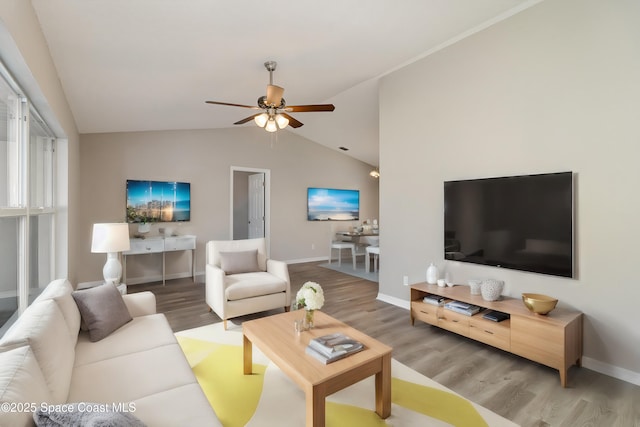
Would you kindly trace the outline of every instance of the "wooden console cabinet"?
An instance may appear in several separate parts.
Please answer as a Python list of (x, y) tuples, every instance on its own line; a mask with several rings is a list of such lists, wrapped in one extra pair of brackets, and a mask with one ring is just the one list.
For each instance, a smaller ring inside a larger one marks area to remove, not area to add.
[[(411, 322), (413, 326), (416, 319), (518, 355), (558, 370), (560, 374), (561, 386), (566, 387), (568, 369), (573, 365), (581, 366), (583, 336), (582, 313), (561, 308), (557, 308), (547, 315), (538, 315), (529, 311), (520, 299), (502, 296), (499, 301), (490, 302), (485, 300), (479, 295), (471, 295), (468, 286), (441, 287), (424, 283), (411, 285)], [(501, 322), (496, 322), (482, 318), (483, 311), (473, 316), (469, 316), (427, 303), (423, 303), (423, 298), (430, 294), (439, 295), (451, 300), (455, 300), (510, 314), (510, 318)]]

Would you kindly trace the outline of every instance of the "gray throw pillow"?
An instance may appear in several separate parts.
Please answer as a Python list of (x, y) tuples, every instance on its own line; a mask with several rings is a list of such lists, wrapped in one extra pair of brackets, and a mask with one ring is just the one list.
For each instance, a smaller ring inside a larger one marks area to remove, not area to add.
[(83, 290), (74, 291), (72, 295), (79, 309), (82, 318), (88, 328), (90, 341), (95, 342), (104, 338), (125, 324), (132, 320), (132, 318), (125, 304), (122, 296), (114, 284), (106, 284)]
[(257, 257), (257, 248), (256, 250), (231, 252), (220, 252), (220, 257), (221, 269), (227, 274), (235, 274), (260, 271), (259, 269)]
[(144, 423), (136, 417), (130, 413), (124, 412), (116, 412), (111, 410), (111, 405), (102, 403), (86, 403), (85, 402), (54, 405), (58, 407), (63, 407), (63, 411), (47, 411), (40, 408), (33, 413), (33, 418), (37, 427), (66, 427), (71, 426), (94, 427), (145, 427)]

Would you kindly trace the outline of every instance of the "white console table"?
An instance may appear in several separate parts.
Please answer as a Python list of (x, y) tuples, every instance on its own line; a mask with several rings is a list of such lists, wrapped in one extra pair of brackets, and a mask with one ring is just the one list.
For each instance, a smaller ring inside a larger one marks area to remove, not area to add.
[(195, 283), (195, 260), (196, 236), (190, 235), (182, 235), (180, 236), (173, 236), (167, 237), (157, 236), (146, 238), (134, 238), (130, 239), (130, 250), (123, 252), (123, 282), (126, 282), (126, 265), (128, 256), (145, 254), (162, 253), (162, 281), (165, 286), (165, 256), (166, 252), (191, 250), (191, 276)]

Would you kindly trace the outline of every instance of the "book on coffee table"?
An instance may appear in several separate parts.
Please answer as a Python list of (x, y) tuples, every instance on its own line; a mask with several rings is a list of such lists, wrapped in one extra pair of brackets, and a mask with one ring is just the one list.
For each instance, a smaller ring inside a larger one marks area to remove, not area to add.
[(341, 359), (364, 349), (364, 345), (360, 342), (352, 339), (341, 333), (335, 333), (311, 339), (306, 349), (306, 353), (327, 364)]

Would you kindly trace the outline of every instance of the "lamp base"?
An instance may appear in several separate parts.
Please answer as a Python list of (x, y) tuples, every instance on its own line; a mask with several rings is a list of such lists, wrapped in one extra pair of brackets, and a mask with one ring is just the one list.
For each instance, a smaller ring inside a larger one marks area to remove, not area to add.
[(106, 285), (111, 283), (117, 286), (120, 284), (120, 280), (122, 276), (122, 266), (118, 258), (118, 252), (111, 252), (107, 254), (107, 260), (103, 268), (103, 275)]

